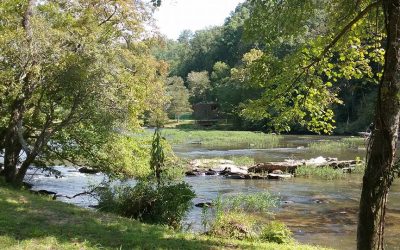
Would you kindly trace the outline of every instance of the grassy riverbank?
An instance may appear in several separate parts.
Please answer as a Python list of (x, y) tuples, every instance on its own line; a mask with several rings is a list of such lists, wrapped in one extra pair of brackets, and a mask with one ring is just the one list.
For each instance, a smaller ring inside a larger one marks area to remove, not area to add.
[(339, 140), (330, 140), (315, 142), (310, 143), (309, 146), (311, 152), (316, 153), (321, 153), (325, 154), (332, 153), (339, 153), (344, 151), (353, 150), (365, 150), (366, 144), (367, 142), (365, 138), (357, 137), (350, 137), (346, 138), (343, 138)]
[(239, 146), (243, 146), (247, 148), (269, 148), (276, 147), (282, 137), (278, 135), (270, 134), (266, 134), (261, 132), (239, 131), (230, 131), (208, 130), (195, 130), (173, 129), (164, 129), (162, 133), (168, 141), (169, 143), (174, 144), (201, 144), (207, 146), (232, 147)]
[(7, 249), (223, 249), (227, 248), (252, 249), (320, 249), (322, 248), (302, 245), (271, 244), (230, 240), (175, 232), (165, 227), (143, 224), (131, 219), (123, 218), (110, 214), (97, 212), (30, 194), (26, 191), (18, 191), (0, 186), (0, 249)]

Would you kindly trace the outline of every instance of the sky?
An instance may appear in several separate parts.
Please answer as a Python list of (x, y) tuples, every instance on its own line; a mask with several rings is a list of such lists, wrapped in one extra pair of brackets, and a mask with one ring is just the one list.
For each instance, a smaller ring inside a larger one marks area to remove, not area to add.
[(224, 23), (225, 17), (226, 19), (239, 3), (244, 2), (244, 0), (163, 0), (160, 8), (156, 11), (155, 15), (159, 29), (164, 34), (169, 38), (173, 39), (177, 39), (182, 30), (188, 29), (194, 31), (206, 28), (210, 26), (221, 25)]

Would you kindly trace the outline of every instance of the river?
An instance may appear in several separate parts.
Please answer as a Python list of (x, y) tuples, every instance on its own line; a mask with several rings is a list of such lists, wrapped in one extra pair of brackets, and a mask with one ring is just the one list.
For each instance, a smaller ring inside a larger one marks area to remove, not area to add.
[[(240, 180), (226, 179), (220, 176), (209, 176), (187, 177), (186, 181), (192, 185), (197, 195), (193, 203), (208, 201), (225, 194), (247, 193), (267, 191), (279, 197), (281, 205), (275, 212), (275, 219), (285, 222), (293, 232), (295, 237), (299, 242), (313, 244), (340, 249), (355, 249), (357, 216), (358, 204), (361, 188), (361, 177), (353, 174), (352, 177), (344, 180), (335, 180), (331, 181), (299, 178), (284, 181), (268, 180)], [(252, 156), (256, 162), (269, 161), (281, 161), (285, 159), (307, 159), (319, 156), (308, 149), (309, 143), (322, 140), (337, 140), (342, 137), (310, 136), (294, 136), (290, 135), (283, 137), (276, 148), (266, 149), (253, 149), (238, 145), (224, 148), (203, 147), (199, 145), (182, 145), (173, 147), (178, 156), (191, 159), (198, 158), (228, 158), (234, 156)], [(74, 169), (60, 166), (56, 168), (65, 176), (60, 179), (38, 175), (32, 176), (30, 181), (35, 185), (34, 190), (44, 189), (71, 196), (84, 190), (91, 184), (99, 183), (104, 177), (100, 174), (94, 175), (81, 174)], [(396, 180), (392, 187), (389, 197), (386, 231), (386, 239), (387, 249), (400, 249), (400, 182)], [(190, 231), (201, 231), (201, 208), (193, 207), (185, 222)], [(351, 160), (365, 155), (365, 150), (361, 149), (350, 150), (330, 153), (329, 157), (337, 157), (341, 160)], [(61, 200), (86, 207), (91, 204), (95, 204), (97, 200), (86, 196), (81, 196), (74, 199), (59, 198)]]

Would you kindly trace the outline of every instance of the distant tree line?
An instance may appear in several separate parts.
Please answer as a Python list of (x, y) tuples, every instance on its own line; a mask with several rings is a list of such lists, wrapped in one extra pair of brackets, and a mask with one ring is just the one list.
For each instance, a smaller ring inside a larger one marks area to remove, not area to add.
[[(314, 38), (325, 36), (330, 37), (333, 32), (323, 23), (328, 23), (330, 17), (324, 8), (314, 11), (298, 29), (286, 29), (284, 34), (280, 34), (278, 20), (285, 24), (279, 11), (261, 14), (268, 24), (269, 29), (257, 29), (257, 22), (261, 22), (260, 12), (251, 0), (237, 6), (222, 26), (216, 26), (195, 32), (183, 31), (177, 40), (164, 39), (162, 47), (152, 51), (158, 59), (168, 62), (170, 66), (169, 75), (175, 79), (179, 77), (189, 93), (190, 105), (181, 100), (182, 110), (189, 111), (190, 106), (199, 102), (217, 102), (221, 115), (230, 121), (234, 129), (249, 129), (269, 131), (289, 131), (297, 133), (311, 131), (322, 133), (329, 132), (344, 134), (365, 131), (372, 121), (378, 80), (381, 74), (384, 50), (382, 44), (384, 37), (380, 32), (382, 24), (378, 24), (377, 37), (366, 33), (368, 43), (363, 42), (354, 35), (343, 45), (343, 49), (334, 51), (330, 60), (317, 65), (313, 65), (298, 80), (299, 82), (310, 81), (326, 83), (328, 89), (313, 88), (315, 99), (303, 94), (310, 91), (304, 88), (295, 93), (284, 92), (286, 96), (281, 95), (284, 88), (299, 71), (297, 66), (308, 58), (317, 57), (319, 50), (316, 46), (323, 41)], [(363, 22), (360, 27), (373, 27), (375, 21), (371, 18)], [(291, 103), (286, 100), (297, 99), (299, 103)], [(310, 78), (311, 72), (316, 72), (315, 77)], [(317, 105), (322, 110), (314, 110)], [(319, 113), (325, 114), (322, 119)], [(291, 109), (297, 105), (299, 109)]]

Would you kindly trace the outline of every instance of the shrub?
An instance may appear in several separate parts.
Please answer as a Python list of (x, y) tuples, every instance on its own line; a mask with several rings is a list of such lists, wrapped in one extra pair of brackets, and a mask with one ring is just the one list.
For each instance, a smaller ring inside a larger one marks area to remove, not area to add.
[(157, 186), (148, 182), (138, 182), (136, 186), (123, 185), (105, 188), (98, 191), (99, 203), (99, 209), (103, 211), (112, 212), (127, 217), (131, 217), (147, 223), (160, 224), (168, 225), (174, 228), (179, 228), (182, 220), (192, 205), (191, 201), (195, 196), (195, 194), (189, 185), (185, 182), (173, 184), (165, 185), (157, 187)]
[(260, 234), (259, 237), (262, 241), (273, 242), (281, 244), (284, 243), (289, 243), (293, 242), (292, 233), (288, 227), (284, 224), (280, 222), (274, 221), (273, 221), (268, 224), (262, 229)]

